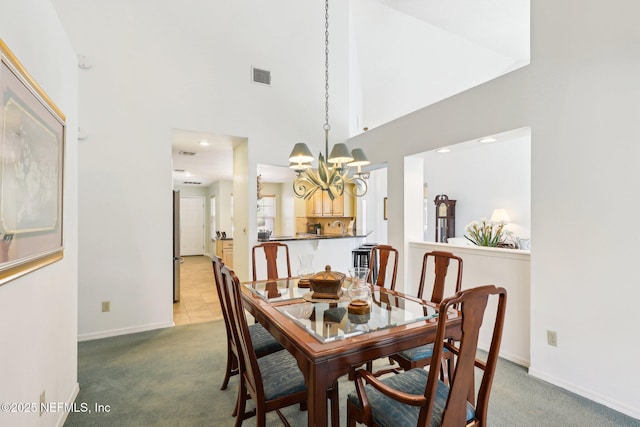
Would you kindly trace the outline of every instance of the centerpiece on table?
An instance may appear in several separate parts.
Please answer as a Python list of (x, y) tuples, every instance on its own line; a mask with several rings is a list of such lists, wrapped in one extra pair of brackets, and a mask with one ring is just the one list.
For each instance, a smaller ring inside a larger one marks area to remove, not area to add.
[(324, 271), (317, 273), (309, 278), (310, 286), (312, 290), (311, 297), (314, 299), (320, 299), (339, 300), (342, 295), (342, 289), (341, 287), (345, 277), (345, 274), (338, 272), (331, 271), (331, 266), (327, 265)]

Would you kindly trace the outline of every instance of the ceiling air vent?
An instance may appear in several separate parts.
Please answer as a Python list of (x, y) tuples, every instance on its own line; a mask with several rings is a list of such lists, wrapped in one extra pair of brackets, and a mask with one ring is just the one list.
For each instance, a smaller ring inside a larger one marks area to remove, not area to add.
[(202, 184), (202, 182), (192, 181), (184, 181), (183, 184), (200, 185)]
[(197, 154), (194, 152), (184, 151), (180, 151), (179, 154), (185, 156), (194, 156)]
[(253, 67), (252, 68), (252, 82), (256, 83), (270, 86), (271, 84), (271, 75), (270, 71), (260, 69)]
[(180, 173), (184, 173), (185, 171), (185, 169), (173, 169), (174, 172)]

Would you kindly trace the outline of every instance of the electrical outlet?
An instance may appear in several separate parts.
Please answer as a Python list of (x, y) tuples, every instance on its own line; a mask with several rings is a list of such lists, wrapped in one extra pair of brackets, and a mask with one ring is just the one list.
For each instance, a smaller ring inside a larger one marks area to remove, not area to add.
[(547, 339), (548, 345), (553, 346), (558, 346), (557, 337), (557, 331), (547, 330)]
[(102, 312), (109, 312), (110, 310), (110, 301), (102, 301)]
[(46, 404), (46, 398), (45, 391), (44, 389), (40, 395), (40, 398), (39, 413), (41, 417), (43, 415)]

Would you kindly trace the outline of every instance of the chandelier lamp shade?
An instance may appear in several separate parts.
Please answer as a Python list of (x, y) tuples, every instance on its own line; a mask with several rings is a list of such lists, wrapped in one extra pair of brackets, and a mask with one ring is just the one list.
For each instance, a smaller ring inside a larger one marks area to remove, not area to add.
[[(329, 144), (329, 33), (329, 0), (325, 0), (325, 122), (323, 127), (325, 135), (325, 150), (324, 157), (321, 152), (318, 157), (318, 169), (313, 169), (312, 164), (314, 157), (306, 144), (301, 142), (295, 144), (289, 156), (290, 168), (295, 170), (297, 177), (293, 184), (294, 194), (299, 198), (309, 199), (318, 191), (326, 191), (331, 200), (343, 194), (347, 184), (353, 184), (353, 194), (358, 197), (364, 196), (369, 188), (366, 181), (369, 177), (369, 172), (362, 172), (361, 167), (370, 164), (363, 150), (359, 148), (350, 151), (345, 143), (334, 144), (330, 154), (328, 150)], [(357, 172), (350, 176), (349, 167), (357, 167)]]

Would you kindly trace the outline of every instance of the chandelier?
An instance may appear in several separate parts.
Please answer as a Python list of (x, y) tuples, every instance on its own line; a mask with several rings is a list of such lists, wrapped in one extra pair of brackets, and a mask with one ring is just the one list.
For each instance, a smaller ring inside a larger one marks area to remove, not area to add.
[[(323, 127), (325, 136), (325, 155), (319, 154), (318, 159), (318, 168), (314, 170), (310, 165), (314, 158), (306, 143), (296, 143), (289, 157), (290, 167), (295, 170), (297, 177), (293, 185), (295, 195), (299, 198), (309, 199), (318, 191), (326, 191), (331, 200), (343, 194), (348, 183), (353, 185), (353, 194), (358, 197), (365, 195), (368, 189), (366, 179), (370, 178), (368, 172), (362, 172), (361, 167), (370, 163), (362, 149), (356, 148), (350, 152), (346, 144), (342, 143), (335, 144), (329, 156), (328, 154), (330, 125), (329, 118), (329, 1), (325, 0), (325, 122)], [(349, 176), (349, 167), (357, 167), (357, 171), (353, 176)]]

